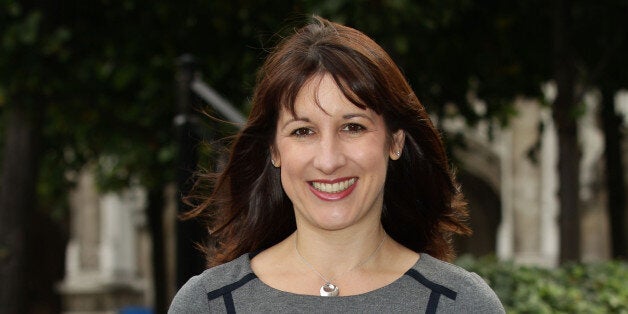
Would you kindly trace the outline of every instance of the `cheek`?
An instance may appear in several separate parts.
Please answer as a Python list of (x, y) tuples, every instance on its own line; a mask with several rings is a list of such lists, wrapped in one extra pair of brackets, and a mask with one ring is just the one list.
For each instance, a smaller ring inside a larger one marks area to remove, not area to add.
[(281, 162), (281, 167), (280, 167), (282, 183), (290, 182), (294, 180), (302, 174), (302, 169), (305, 162), (307, 158), (305, 153), (303, 151), (299, 151), (293, 148), (285, 148), (281, 150), (280, 149), (279, 154)]
[(277, 145), (276, 150), (276, 154), (281, 161), (282, 163), (282, 169), (285, 163), (286, 166), (291, 166), (291, 164), (295, 162), (295, 154), (296, 154), (295, 150), (294, 145), (287, 145), (281, 142)]
[(282, 164), (280, 170), (281, 185), (284, 191), (288, 197), (292, 202), (300, 202), (297, 200), (301, 199), (300, 195), (304, 192), (303, 189), (305, 187), (304, 182), (304, 172), (302, 167), (300, 167), (290, 160), (282, 159)]
[(382, 167), (386, 167), (389, 156), (388, 146), (384, 143), (370, 142), (370, 144), (363, 145), (362, 144), (360, 148), (352, 149), (355, 160), (359, 160), (359, 163), (366, 166), (379, 168)]

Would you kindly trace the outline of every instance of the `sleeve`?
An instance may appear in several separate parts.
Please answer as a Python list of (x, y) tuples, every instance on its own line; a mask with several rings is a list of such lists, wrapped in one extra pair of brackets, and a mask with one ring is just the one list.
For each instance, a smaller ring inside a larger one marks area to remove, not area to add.
[(209, 307), (205, 288), (203, 285), (203, 277), (200, 275), (191, 278), (177, 293), (171, 303), (167, 314), (194, 313), (209, 313)]
[(501, 302), (495, 293), (481, 277), (475, 273), (470, 273), (471, 284), (467, 285), (458, 296), (460, 299), (456, 301), (458, 313), (487, 313), (485, 314), (493, 313), (498, 314), (505, 313), (505, 310)]

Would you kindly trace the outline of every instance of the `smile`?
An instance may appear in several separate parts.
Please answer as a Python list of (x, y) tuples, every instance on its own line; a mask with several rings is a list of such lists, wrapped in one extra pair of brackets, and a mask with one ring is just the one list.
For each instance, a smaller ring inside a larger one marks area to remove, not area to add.
[(311, 182), (312, 187), (317, 190), (326, 193), (339, 193), (345, 191), (355, 183), (357, 179), (355, 178), (350, 179), (338, 182), (330, 183), (315, 182)]

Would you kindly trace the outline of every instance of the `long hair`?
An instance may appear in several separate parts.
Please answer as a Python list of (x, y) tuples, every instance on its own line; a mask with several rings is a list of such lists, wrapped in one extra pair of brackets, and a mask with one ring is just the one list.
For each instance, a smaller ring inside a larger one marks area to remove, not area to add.
[[(292, 204), (282, 188), (279, 169), (272, 166), (270, 148), (274, 141), (279, 112), (283, 108), (294, 113), (294, 101), (298, 92), (309, 79), (317, 75), (329, 74), (346, 97), (358, 107), (371, 109), (383, 116), (389, 135), (401, 129), (405, 132), (405, 142), (401, 159), (389, 162), (385, 186), (382, 224), (391, 237), (413, 251), (426, 253), (443, 260), (451, 260), (454, 256), (451, 240), (453, 234), (470, 234), (470, 230), (465, 223), (467, 216), (466, 206), (451, 170), (440, 135), (431, 122), (428, 115), (397, 66), (383, 49), (367, 36), (356, 30), (315, 16), (313, 21), (282, 41), (269, 55), (259, 72), (252, 102), (252, 110), (245, 126), (236, 137), (230, 151), (230, 158), (223, 172), (215, 175), (207, 174), (200, 177), (195, 194), (190, 197), (196, 205), (187, 217), (206, 217), (210, 240), (204, 248), (209, 266), (225, 263), (247, 252), (263, 250), (279, 242), (296, 230), (295, 219)], [(213, 193), (205, 194), (208, 181)]]

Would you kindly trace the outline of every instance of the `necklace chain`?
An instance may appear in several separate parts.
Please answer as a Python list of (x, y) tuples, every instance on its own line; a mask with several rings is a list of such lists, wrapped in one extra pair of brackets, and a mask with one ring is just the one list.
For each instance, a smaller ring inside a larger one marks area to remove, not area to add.
[(333, 277), (328, 279), (324, 276), (310, 263), (302, 256), (298, 249), (297, 243), (297, 239), (298, 233), (295, 237), (295, 250), (297, 254), (301, 261), (320, 277), (325, 281), (326, 285), (332, 284), (332, 281), (353, 270), (358, 268), (366, 263), (372, 259), (382, 246), (386, 237), (384, 236), (374, 251), (365, 259), (361, 262), (356, 265)]

